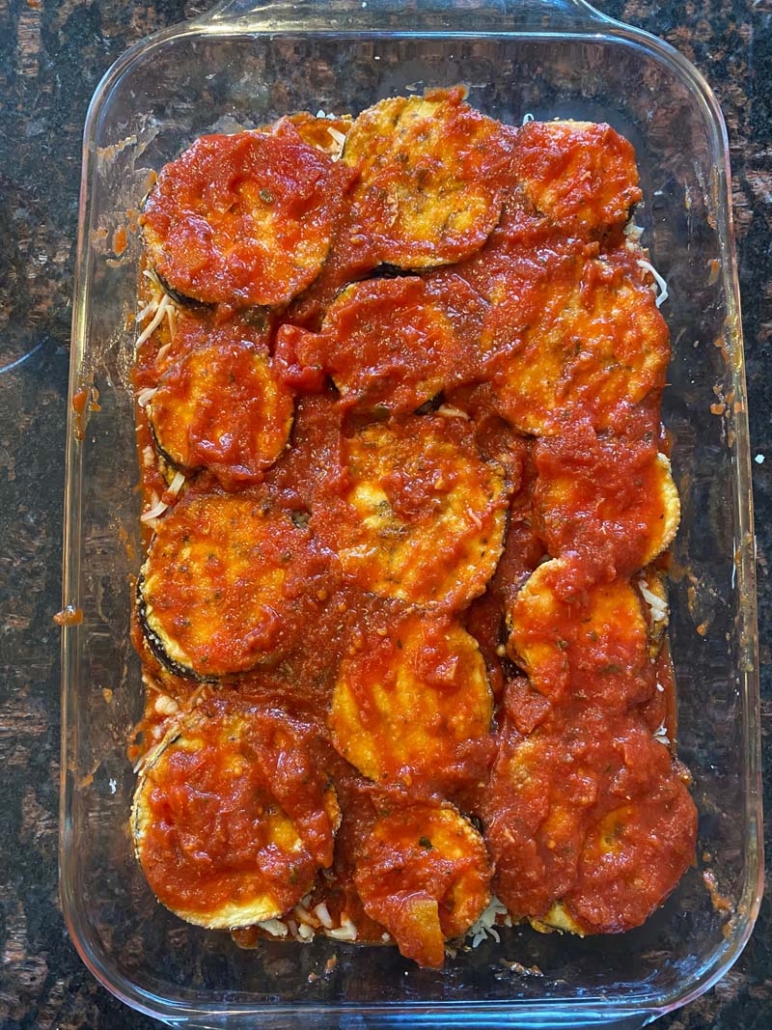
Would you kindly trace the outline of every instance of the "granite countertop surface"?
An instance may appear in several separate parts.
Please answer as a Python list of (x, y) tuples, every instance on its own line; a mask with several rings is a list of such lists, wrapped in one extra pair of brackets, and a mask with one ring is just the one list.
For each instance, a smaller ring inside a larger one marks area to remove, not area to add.
[[(154, 31), (202, 12), (208, 3), (179, 0), (0, 0), (0, 771), (0, 1028), (87, 1030), (151, 1027), (153, 1021), (124, 1007), (95, 981), (76, 953), (63, 924), (57, 893), (60, 690), (59, 632), (50, 618), (60, 605), (65, 433), (73, 268), (75, 263), (82, 130), (89, 100), (106, 68), (131, 44)], [(769, 353), (772, 320), (772, 0), (598, 0), (602, 11), (662, 36), (698, 66), (718, 94), (727, 122), (733, 169), (732, 191), (743, 304), (756, 515), (766, 807), (772, 811), (770, 632), (772, 625), (772, 423), (772, 360)], [(656, 1024), (674, 1030), (765, 1030), (772, 1025), (772, 914), (765, 898), (757, 927), (743, 955), (725, 978), (707, 994)]]

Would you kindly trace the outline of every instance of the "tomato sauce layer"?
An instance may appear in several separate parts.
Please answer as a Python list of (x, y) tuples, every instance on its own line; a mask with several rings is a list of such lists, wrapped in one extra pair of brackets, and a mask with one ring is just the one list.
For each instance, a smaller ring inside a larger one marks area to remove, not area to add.
[(164, 168), (146, 203), (141, 221), (150, 263), (173, 290), (200, 302), (274, 306), (288, 303), (317, 277), (329, 250), (333, 221), (348, 179), (320, 149), (303, 142), (295, 130), (282, 133), (247, 132), (233, 135), (200, 137), (182, 156)]
[(666, 898), (693, 859), (697, 812), (687, 790), (685, 773), (673, 764), (667, 745), (653, 737), (647, 725), (634, 712), (613, 714), (601, 706), (576, 704), (554, 708), (526, 735), (515, 727), (518, 712), (528, 704), (528, 688), (521, 685), (508, 696), (499, 752), (482, 808), (488, 842), (497, 867), (494, 889), (513, 914), (543, 918), (560, 901), (578, 933), (619, 932), (640, 924)]
[(261, 661), (276, 661), (295, 634), (302, 631), (298, 613), (310, 614), (316, 597), (308, 589), (318, 580), (317, 596), (323, 591), (331, 556), (315, 546), (307, 529), (295, 524), (288, 512), (274, 506), (266, 492), (232, 494), (220, 490), (189, 492), (160, 522), (143, 569), (139, 585), (140, 615), (160, 656), (178, 670), (206, 679), (246, 671)]
[(337, 803), (317, 762), (314, 727), (290, 717), (286, 712), (258, 707), (228, 690), (204, 702), (164, 742), (143, 773), (134, 809), (135, 838), (144, 872), (163, 904), (195, 922), (243, 925), (281, 915), (309, 890), (319, 866), (331, 865), (334, 833), (339, 819)]
[(225, 487), (258, 482), (288, 444), (294, 410), (293, 397), (275, 373), (269, 349), (248, 324), (236, 319), (212, 328), (203, 340), (163, 373), (147, 407), (149, 423), (159, 449), (174, 467), (190, 472), (203, 468), (211, 470)]
[(667, 641), (666, 553), (681, 513), (659, 411), (670, 347), (647, 254), (626, 223), (641, 194), (632, 146), (608, 126), (565, 120), (508, 127), (472, 109), (460, 88), (382, 100), (353, 119), (294, 115), (260, 131), (202, 137), (161, 172), (142, 215), (145, 258), (134, 381), (145, 545), (132, 634), (142, 662), (147, 707), (131, 756), (144, 762), (131, 819), (136, 849), (150, 884), (162, 902), (189, 922), (232, 929), (246, 946), (268, 932), (306, 941), (323, 932), (343, 941), (395, 943), (405, 957), (431, 969), (442, 966), (447, 943), (487, 925), (493, 893), (514, 919), (581, 934), (621, 932), (638, 925), (666, 900), (694, 858), (697, 820), (687, 773), (675, 758), (675, 689)]
[(459, 276), (428, 283), (415, 275), (390, 279), (373, 279), (348, 287), (330, 306), (320, 334), (311, 334), (288, 324), (280, 330), (277, 352), (289, 384), (323, 386), (322, 374), (330, 376), (345, 406), (354, 412), (398, 415), (412, 413), (446, 390), (473, 377), (486, 304)]

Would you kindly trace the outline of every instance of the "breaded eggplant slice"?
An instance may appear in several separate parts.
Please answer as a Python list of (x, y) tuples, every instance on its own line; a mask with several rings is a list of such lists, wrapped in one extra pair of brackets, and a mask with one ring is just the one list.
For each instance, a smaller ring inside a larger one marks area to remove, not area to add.
[(204, 700), (180, 725), (169, 732), (145, 766), (136, 789), (131, 821), (136, 853), (151, 888), (162, 903), (186, 921), (215, 929), (241, 927), (281, 916), (304, 896), (312, 885), (319, 868), (331, 866), (335, 833), (341, 819), (337, 799), (314, 750), (315, 729), (278, 711), (264, 709), (228, 690)]
[(561, 901), (555, 901), (542, 918), (529, 917), (529, 924), (540, 933), (549, 933), (556, 930), (562, 932), (571, 933), (581, 937), (586, 935), (584, 930), (572, 917)]
[[(237, 330), (257, 346), (268, 348), (271, 341), (276, 316), (266, 308), (253, 308), (232, 316), (227, 310), (205, 307), (195, 312), (180, 308), (169, 302), (164, 313), (165, 317), (171, 310), (171, 318), (164, 317), (151, 336), (143, 342), (135, 357), (134, 382), (138, 389), (145, 388), (149, 390), (158, 386), (163, 375), (171, 368), (180, 362), (192, 351), (205, 347), (213, 336), (229, 332), (225, 327), (232, 323), (234, 334)], [(151, 397), (138, 398), (141, 406), (145, 406)]]
[(563, 553), (580, 550), (601, 567), (626, 576), (647, 564), (669, 546), (675, 536), (680, 519), (680, 502), (667, 457), (657, 451), (657, 440), (645, 439), (639, 440), (607, 434), (599, 435), (586, 423), (579, 423), (559, 436), (544, 438), (534, 444), (533, 455), (537, 476), (533, 494), (538, 529), (551, 555), (556, 558)]
[(317, 501), (312, 510), (311, 525), (331, 550), (337, 552), (344, 573), (365, 590), (420, 606), (435, 605), (450, 611), (464, 606), (470, 599), (483, 592), (502, 551), (509, 488), (500, 465), (480, 458), (470, 424), (461, 419), (426, 416), (411, 416), (400, 422), (369, 424), (343, 441), (349, 487), (343, 497)]
[(277, 352), (283, 365), (309, 378), (314, 371), (331, 376), (345, 406), (358, 413), (405, 414), (413, 412), (451, 386), (463, 381), (469, 375), (470, 357), (479, 350), (482, 325), (487, 306), (468, 284), (457, 276), (430, 283), (416, 276), (372, 279), (349, 286), (333, 301), (318, 335), (292, 326), (283, 326), (278, 335)]
[(313, 546), (307, 529), (296, 526), (289, 513), (272, 505), (262, 493), (189, 492), (159, 521), (138, 584), (140, 622), (150, 644), (160, 659), (175, 673), (207, 679), (243, 672), (280, 654), (288, 635), (299, 632), (297, 612), (304, 588), (326, 560)]
[(533, 687), (556, 704), (574, 698), (602, 701), (610, 710), (624, 710), (630, 705), (647, 699), (654, 690), (654, 678), (648, 650), (649, 634), (640, 596), (627, 579), (616, 579), (610, 582), (578, 583), (571, 562), (563, 558), (546, 561), (534, 571), (516, 597), (511, 612), (512, 632), (507, 646), (510, 656), (524, 668)]
[(237, 306), (286, 304), (316, 278), (326, 258), (344, 180), (327, 154), (287, 133), (244, 132), (231, 135), (201, 136), (178, 158), (165, 166), (147, 199), (141, 220), (149, 263), (175, 292), (204, 303), (226, 303)]
[(696, 810), (686, 788), (683, 771), (635, 711), (611, 713), (602, 706), (557, 708), (547, 720), (525, 738), (505, 719), (499, 752), (481, 807), (486, 839), (497, 869), (493, 889), (514, 917), (536, 920), (537, 928), (552, 927), (577, 933), (620, 932), (641, 924), (669, 895), (694, 857), (696, 838)]
[(597, 430), (623, 430), (629, 421), (631, 407), (663, 387), (670, 354), (668, 330), (639, 262), (641, 253), (622, 249), (584, 261), (574, 244), (552, 243), (537, 254), (514, 250), (509, 278), (495, 283), (490, 314), (482, 339), (483, 352), (487, 354), (485, 373), (489, 377), (505, 417), (522, 432), (538, 436), (570, 433), (577, 422), (586, 420)]
[(288, 443), (293, 417), (293, 397), (274, 370), (270, 354), (260, 335), (253, 332), (247, 324), (238, 319), (213, 328), (204, 343), (189, 351), (184, 358), (164, 373), (146, 408), (148, 418), (157, 446), (171, 464), (187, 472), (202, 468), (210, 469), (226, 487), (258, 481), (279, 456)]
[(474, 827), (452, 806), (435, 807), (423, 804), (395, 808), (378, 818), (372, 831), (360, 846), (353, 879), (367, 915), (383, 925), (395, 939), (401, 953), (424, 967), (439, 968), (444, 964), (444, 941), (463, 935), (479, 917), (490, 900), (491, 867), (483, 839)]
[(577, 884), (562, 900), (571, 917), (588, 933), (613, 933), (624, 932), (642, 924), (670, 895), (695, 858), (698, 814), (681, 772), (672, 762), (667, 747), (654, 738), (649, 739), (645, 755), (640, 758), (647, 773), (644, 788), (629, 802), (619, 794), (609, 798), (610, 810), (599, 816), (585, 839), (579, 861)]
[(463, 90), (433, 91), (422, 97), (385, 99), (358, 116), (346, 139), (341, 162), (359, 170), (360, 177), (354, 193), (356, 219), (364, 232), (376, 241), (380, 261), (405, 269), (418, 269), (456, 262), (480, 249), (499, 220), (506, 183), (510, 182), (515, 133), (463, 103)]
[(515, 163), (517, 177), (536, 210), (554, 221), (575, 231), (602, 230), (626, 222), (632, 206), (642, 199), (634, 149), (631, 143), (605, 123), (569, 121), (544, 122), (530, 121), (518, 132)]
[(466, 768), (474, 743), (489, 738), (493, 704), (484, 661), (476, 641), (450, 617), (432, 617), (423, 612), (406, 615), (368, 633), (361, 646), (343, 661), (333, 693), (328, 721), (335, 749), (364, 775), (380, 783), (401, 783), (408, 787), (447, 790), (480, 776), (476, 765)]
[(555, 901), (574, 885), (576, 878), (577, 854), (582, 841), (582, 826), (587, 808), (595, 802), (598, 788), (596, 772), (585, 754), (575, 761), (561, 734), (538, 729), (526, 737), (520, 736), (506, 719), (500, 735), (499, 749), (488, 784), (483, 788), (480, 811), (485, 829), (484, 836), (496, 871), (492, 889), (515, 918), (543, 916)]

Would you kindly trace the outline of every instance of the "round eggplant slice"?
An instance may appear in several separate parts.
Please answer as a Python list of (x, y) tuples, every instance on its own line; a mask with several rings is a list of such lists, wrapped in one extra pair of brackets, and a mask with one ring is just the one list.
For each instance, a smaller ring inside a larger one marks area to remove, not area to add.
[(496, 870), (493, 887), (496, 894), (517, 919), (527, 916), (542, 917), (565, 891), (576, 883), (577, 850), (581, 847), (583, 822), (599, 790), (599, 774), (593, 759), (592, 745), (583, 749), (579, 759), (573, 762), (569, 744), (559, 732), (548, 732), (540, 727), (523, 738), (504, 716), (499, 749), (488, 784), (483, 788), (481, 814), (485, 828), (485, 839)]
[(512, 658), (524, 667), (534, 688), (556, 704), (575, 698), (602, 701), (610, 711), (622, 710), (649, 697), (654, 687), (653, 670), (649, 657), (649, 633), (640, 596), (626, 579), (577, 586), (574, 567), (562, 557), (546, 562), (534, 571), (515, 599), (511, 614), (512, 632), (508, 646)]
[(333, 222), (343, 182), (330, 158), (315, 147), (288, 135), (248, 132), (200, 137), (183, 155), (164, 167), (147, 199), (141, 221), (149, 262), (170, 289), (187, 298), (206, 303), (227, 303), (237, 306), (286, 304), (316, 278), (328, 253)]
[(202, 313), (206, 311), (209, 306), (203, 302), (183, 294), (172, 287), (156, 269), (154, 273), (162, 290), (170, 300), (180, 307), (195, 313)]
[(680, 767), (635, 711), (611, 713), (603, 706), (585, 705), (568, 710), (561, 706), (526, 738), (505, 719), (500, 736), (500, 748), (481, 806), (486, 840), (496, 868), (493, 889), (515, 918), (528, 917), (540, 924), (577, 933), (620, 932), (641, 924), (669, 895), (694, 857), (697, 823), (695, 805), (690, 797)]
[(490, 733), (493, 703), (483, 658), (475, 639), (448, 617), (432, 618), (421, 612), (390, 623), (384, 634), (369, 632), (362, 648), (343, 660), (333, 694), (328, 721), (335, 749), (368, 778), (383, 783), (401, 783), (414, 789), (420, 786), (447, 791), (467, 781), (479, 779), (479, 767), (467, 764), (475, 742), (483, 741)]
[(564, 903), (556, 900), (542, 918), (529, 917), (529, 922), (538, 932), (547, 933), (557, 930), (564, 933), (571, 933), (581, 937), (586, 935), (585, 929), (571, 916)]
[[(671, 767), (657, 775), (650, 770), (646, 793), (629, 803), (616, 798), (616, 805), (598, 819), (586, 837), (579, 861), (579, 879), (577, 885), (563, 900), (570, 914), (585, 928), (585, 932), (608, 933), (624, 932), (642, 924), (666, 900), (694, 860), (698, 817), (696, 807), (681, 777)], [(664, 745), (652, 739), (649, 747), (667, 753)]]
[(184, 920), (211, 928), (241, 927), (281, 916), (308, 892), (320, 867), (328, 867), (332, 861), (334, 836), (341, 819), (336, 797), (314, 753), (315, 730), (281, 712), (263, 709), (227, 690), (205, 700), (161, 742), (144, 768), (136, 790), (131, 821), (136, 853), (148, 881), (159, 900)]
[(440, 968), (444, 963), (444, 941), (463, 935), (484, 911), (490, 899), (491, 868), (483, 838), (453, 806), (434, 807), (414, 803), (381, 816), (361, 846), (357, 859), (354, 880), (366, 913), (387, 928), (397, 942), (400, 952), (425, 967)]
[(518, 134), (515, 164), (518, 178), (533, 206), (552, 220), (576, 230), (601, 230), (626, 222), (632, 206), (642, 199), (634, 147), (607, 124), (569, 121), (533, 122), (525, 124)]
[(535, 513), (541, 536), (552, 556), (580, 550), (605, 569), (616, 570), (617, 574), (629, 574), (650, 562), (670, 544), (676, 533), (680, 518), (680, 504), (667, 457), (657, 451), (656, 441), (596, 433), (585, 423), (579, 423), (567, 434), (538, 440), (533, 449), (537, 478), (533, 493)]
[(385, 99), (359, 115), (347, 136), (341, 161), (359, 170), (360, 176), (354, 195), (356, 221), (377, 243), (380, 260), (400, 268), (418, 269), (456, 262), (480, 249), (500, 219), (504, 190), (511, 179), (514, 133), (463, 103), (463, 90), (429, 92), (423, 97)]
[(503, 471), (497, 463), (481, 460), (474, 441), (473, 430), (463, 419), (413, 415), (400, 423), (373, 423), (344, 441), (349, 489), (342, 499), (318, 500), (312, 509), (311, 526), (338, 556), (344, 573), (366, 590), (419, 606), (434, 605), (456, 610), (484, 591), (501, 554), (505, 527), (508, 488)]
[(290, 436), (293, 413), (293, 398), (275, 373), (267, 347), (252, 341), (243, 328), (230, 324), (213, 331), (205, 343), (192, 350), (179, 362), (165, 372), (147, 407), (147, 414), (156, 443), (171, 464), (187, 472), (203, 467), (210, 469), (226, 487), (258, 481), (284, 449)]
[(542, 436), (572, 433), (576, 424), (586, 420), (597, 430), (622, 428), (630, 422), (630, 408), (663, 387), (670, 353), (668, 330), (635, 253), (625, 249), (587, 260), (578, 257), (573, 246), (558, 246), (542, 249), (543, 265), (527, 254), (513, 254), (509, 283), (498, 283), (481, 344), (486, 355), (487, 373), (498, 399), (502, 414), (523, 433)]
[(246, 671), (281, 654), (284, 647), (302, 633), (298, 612), (302, 609), (303, 585), (320, 572), (325, 560), (312, 547), (308, 530), (295, 525), (288, 512), (272, 507), (263, 495), (189, 492), (159, 522), (143, 568), (139, 586), (139, 615), (145, 633), (156, 654), (174, 672), (209, 679)]
[(301, 369), (322, 371), (331, 376), (344, 404), (357, 413), (402, 414), (414, 412), (448, 388), (464, 380), (479, 348), (481, 331), (487, 305), (459, 276), (428, 284), (416, 275), (390, 279), (374, 279), (349, 286), (333, 301), (318, 335), (295, 329), (280, 334), (277, 346), (286, 365), (288, 352), (293, 365)]

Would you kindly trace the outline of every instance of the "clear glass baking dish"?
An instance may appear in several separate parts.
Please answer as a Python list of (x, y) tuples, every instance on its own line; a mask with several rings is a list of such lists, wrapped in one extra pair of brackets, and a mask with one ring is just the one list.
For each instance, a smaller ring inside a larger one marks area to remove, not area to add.
[[(65, 515), (64, 604), (82, 610), (83, 622), (63, 630), (61, 891), (64, 914), (75, 946), (96, 978), (128, 1004), (173, 1025), (211, 1027), (562, 1026), (640, 1026), (699, 995), (728, 970), (751, 933), (761, 895), (762, 861), (757, 642), (749, 451), (739, 304), (729, 202), (727, 141), (719, 107), (703, 79), (676, 51), (652, 37), (605, 18), (578, 0), (308, 0), (304, 3), (229, 0), (197, 20), (158, 34), (129, 50), (106, 75), (93, 100), (86, 124), (72, 346), (71, 391), (92, 390), (85, 414), (72, 411), (68, 428)], [(417, 969), (391, 948), (357, 947), (319, 938), (309, 945), (268, 941), (256, 951), (239, 950), (228, 937), (183, 924), (155, 902), (133, 857), (127, 824), (134, 779), (125, 746), (142, 707), (138, 664), (129, 641), (130, 579), (140, 564), (138, 479), (129, 373), (134, 335), (138, 253), (136, 210), (155, 171), (200, 133), (256, 127), (294, 110), (356, 112), (384, 96), (465, 82), (475, 106), (504, 121), (561, 116), (608, 121), (634, 142), (646, 201), (638, 216), (653, 263), (668, 282), (673, 357), (664, 409), (684, 511), (673, 562), (671, 637), (678, 685), (679, 753), (693, 773), (700, 816), (698, 863), (665, 906), (643, 929), (618, 937), (581, 940), (517, 927), (450, 960), (443, 972)]]

